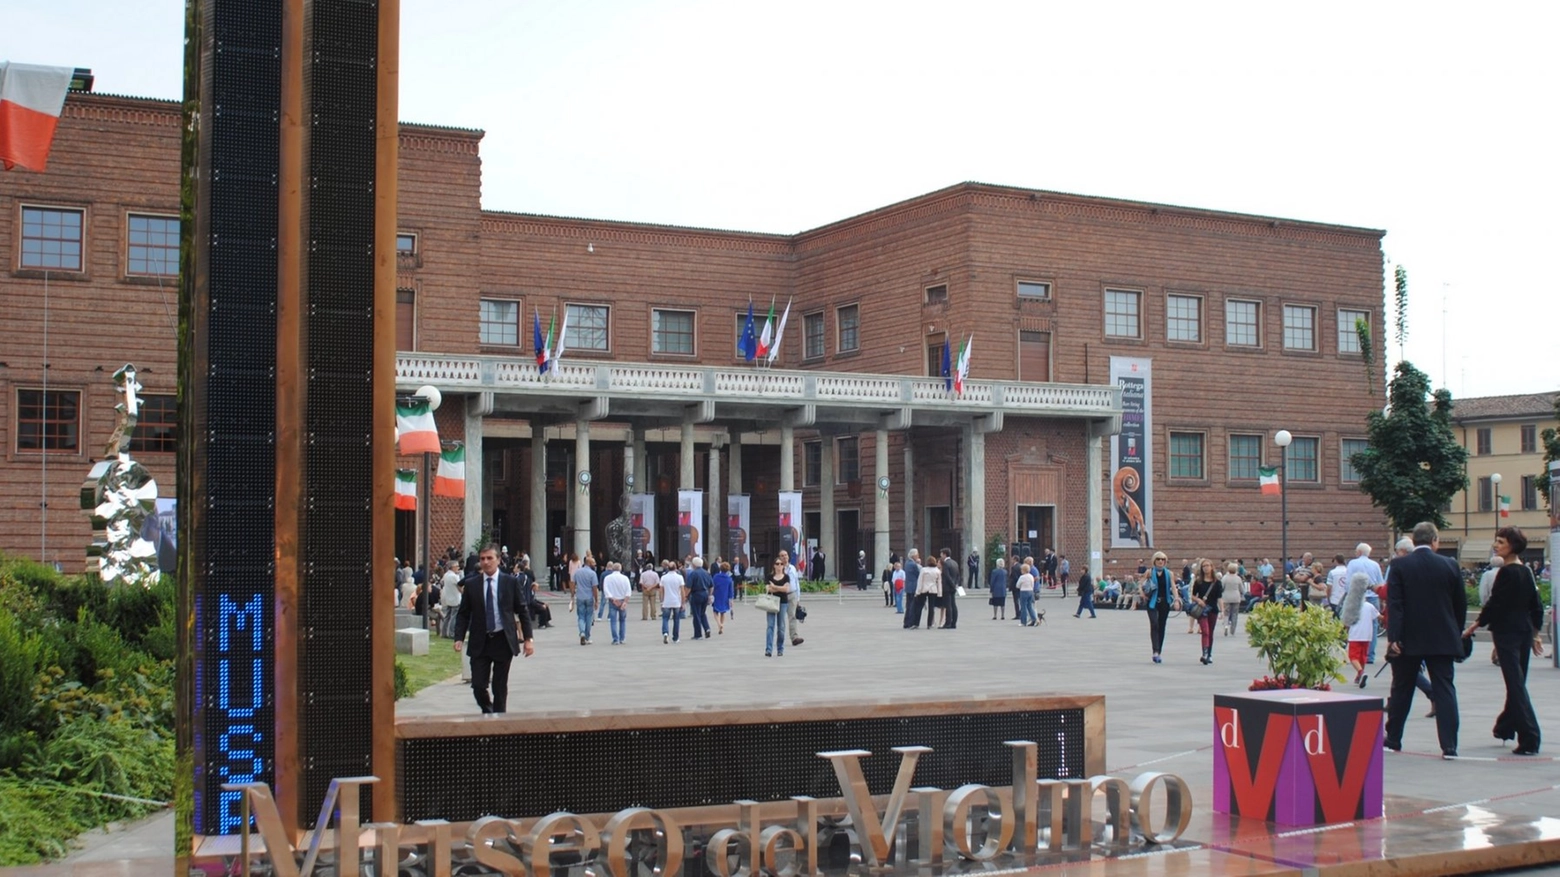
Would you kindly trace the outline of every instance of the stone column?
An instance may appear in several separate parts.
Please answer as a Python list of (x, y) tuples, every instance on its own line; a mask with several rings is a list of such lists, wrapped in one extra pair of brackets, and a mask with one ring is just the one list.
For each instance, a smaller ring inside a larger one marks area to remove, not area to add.
[(465, 558), (481, 535), (483, 523), (489, 520), (485, 506), (489, 503), (483, 452), (483, 414), (482, 407), (481, 396), (467, 396), (465, 400), (464, 435), (466, 482), (463, 512), (462, 542), (459, 546), (461, 559)]
[(904, 447), (904, 464), (902, 486), (904, 501), (904, 550), (907, 554), (910, 548), (917, 547), (915, 539), (917, 510), (914, 499), (915, 481), (914, 453), (910, 433), (907, 432)]
[(575, 444), (575, 477), (569, 489), (574, 496), (573, 535), (573, 551), (583, 558), (590, 550), (591, 524), (589, 491), (580, 491), (579, 473), (589, 471), (590, 455), (590, 420), (583, 418), (577, 418), (575, 424), (576, 433)]
[(1085, 483), (1087, 487), (1085, 513), (1087, 517), (1087, 554), (1084, 560), (1091, 575), (1097, 582), (1103, 573), (1103, 537), (1104, 533), (1102, 492), (1104, 488), (1102, 467), (1103, 447), (1103, 436), (1098, 426), (1091, 424), (1087, 429), (1087, 444), (1085, 456)]
[(878, 479), (888, 474), (888, 430), (880, 428), (875, 431), (874, 471), (871, 486), (874, 498), (874, 546), (873, 565), (870, 569), (876, 579), (881, 569), (887, 565), (890, 552), (890, 506), (887, 492), (879, 489), (877, 485)]
[(685, 414), (681, 425), (679, 462), (680, 466), (678, 489), (695, 489), (694, 431), (691, 416)]
[(955, 558), (963, 565), (970, 549), (982, 555), (986, 537), (985, 526), (985, 430), (979, 420), (974, 420), (966, 431), (967, 465), (965, 508), (966, 545), (963, 556)]
[(731, 434), (731, 445), (728, 455), (728, 489), (731, 494), (739, 495), (744, 492), (742, 450), (742, 433), (734, 430)]
[(795, 490), (794, 479), (794, 427), (788, 422), (782, 421), (780, 429), (781, 436), (780, 457), (780, 478), (779, 491), (791, 491)]
[(635, 465), (635, 493), (654, 493), (648, 481), (649, 475), (649, 469), (645, 443), (645, 431), (643, 426), (631, 424), (629, 444)]
[(703, 555), (706, 559), (706, 569), (714, 557), (723, 554), (724, 548), (723, 532), (724, 508), (721, 498), (720, 451), (721, 437), (717, 435), (709, 446), (706, 498), (706, 520)]
[(550, 543), (547, 530), (546, 427), (534, 419), (531, 426), (532, 434), (530, 484), (529, 482), (530, 503), (529, 552), (531, 556), (533, 574), (546, 567), (550, 559)]
[(842, 558), (837, 556), (837, 516), (835, 506), (835, 441), (833, 435), (825, 434), (821, 437), (819, 484), (820, 490), (820, 519), (819, 546), (825, 552), (826, 573), (832, 569), (836, 580), (840, 577)]

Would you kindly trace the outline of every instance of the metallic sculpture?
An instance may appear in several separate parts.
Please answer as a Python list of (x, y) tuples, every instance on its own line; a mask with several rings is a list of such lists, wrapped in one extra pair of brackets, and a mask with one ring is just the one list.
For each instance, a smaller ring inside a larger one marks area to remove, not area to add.
[(608, 559), (624, 563), (627, 569), (632, 559), (632, 525), (630, 513), (630, 486), (625, 488), (619, 499), (620, 514), (608, 522), (606, 527)]
[(106, 583), (151, 587), (159, 577), (156, 546), (141, 536), (147, 519), (155, 513), (158, 488), (150, 473), (130, 456), (130, 444), (138, 418), (140, 385), (133, 365), (128, 364), (114, 373), (114, 380), (123, 398), (115, 407), (120, 416), (104, 452), (104, 458), (93, 466), (81, 488), (81, 506), (91, 517), (95, 538), (87, 550), (88, 558), (95, 558), (98, 572)]

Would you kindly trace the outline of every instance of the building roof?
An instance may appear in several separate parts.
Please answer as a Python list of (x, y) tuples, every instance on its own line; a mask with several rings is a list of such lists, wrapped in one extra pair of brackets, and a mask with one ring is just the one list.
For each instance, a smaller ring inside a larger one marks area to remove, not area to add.
[(1453, 420), (1458, 423), (1475, 420), (1518, 419), (1540, 418), (1549, 419), (1555, 416), (1555, 404), (1560, 392), (1481, 397), (1454, 400), (1453, 411)]

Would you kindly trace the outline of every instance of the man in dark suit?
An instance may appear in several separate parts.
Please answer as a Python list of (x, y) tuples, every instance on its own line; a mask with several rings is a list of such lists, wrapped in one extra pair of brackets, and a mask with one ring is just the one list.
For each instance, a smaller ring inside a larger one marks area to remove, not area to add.
[(1443, 758), (1456, 757), (1459, 726), (1459, 713), (1453, 678), (1454, 661), (1463, 655), (1461, 632), (1466, 613), (1466, 595), (1458, 570), (1451, 560), (1436, 553), (1439, 532), (1433, 523), (1423, 521), (1412, 530), (1413, 551), (1392, 561), (1386, 580), (1387, 594), (1388, 656), (1393, 672), (1384, 742), (1386, 749), (1401, 751), (1404, 726), (1412, 703), (1416, 680), (1421, 663), (1426, 667), (1431, 683), (1431, 698)]
[(520, 583), (516, 577), (499, 571), (499, 554), (496, 546), (488, 545), (478, 554), (478, 572), (463, 579), (463, 595), (454, 633), (456, 652), (462, 651), (464, 643), (469, 655), (474, 696), (483, 713), (502, 713), (506, 711), (508, 675), (513, 656), (522, 652), (527, 658), (534, 653), (532, 624)]

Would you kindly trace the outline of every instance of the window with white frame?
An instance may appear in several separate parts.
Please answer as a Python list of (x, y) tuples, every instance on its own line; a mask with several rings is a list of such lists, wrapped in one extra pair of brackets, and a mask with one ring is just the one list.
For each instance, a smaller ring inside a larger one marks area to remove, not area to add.
[(1169, 477), (1175, 479), (1189, 479), (1200, 480), (1204, 478), (1204, 437), (1202, 433), (1171, 431), (1170, 436), (1170, 466)]
[(826, 340), (825, 336), (826, 326), (823, 312), (804, 314), (803, 321), (804, 345), (804, 359), (815, 359), (823, 357), (826, 351)]
[(1051, 284), (1046, 282), (1019, 280), (1017, 284), (1017, 297), (1021, 299), (1038, 300), (1048, 300), (1051, 296)]
[(1308, 482), (1315, 483), (1320, 481), (1319, 456), (1319, 439), (1315, 437), (1297, 437), (1293, 438), (1292, 443), (1287, 450), (1287, 465), (1286, 480), (1294, 482)]
[(693, 355), (695, 351), (695, 312), (682, 310), (652, 309), (652, 352), (658, 354), (683, 355)]
[(176, 277), (179, 271), (180, 219), (175, 216), (128, 214), (127, 221), (126, 273), (130, 275), (156, 277)]
[(1132, 290), (1106, 289), (1104, 293), (1104, 333), (1106, 337), (1141, 338), (1141, 292)]
[(859, 332), (860, 328), (859, 319), (859, 306), (854, 304), (837, 308), (837, 331), (840, 352), (847, 352), (859, 349), (860, 343)]
[(1202, 299), (1199, 295), (1169, 294), (1166, 299), (1166, 322), (1167, 340), (1180, 342), (1201, 343)]
[(79, 209), (23, 206), (22, 211), (22, 231), (19, 268), (79, 272), (83, 270), (83, 211)]
[(409, 256), (417, 254), (418, 250), (418, 236), (414, 233), (398, 233), (396, 237), (396, 251), (398, 256)]
[(1362, 350), (1358, 328), (1359, 323), (1363, 321), (1368, 332), (1370, 325), (1370, 311), (1347, 309), (1338, 309), (1338, 353), (1343, 354), (1361, 354)]
[(939, 304), (946, 303), (948, 299), (948, 284), (937, 284), (925, 287), (925, 304)]
[(1259, 478), (1262, 459), (1263, 436), (1255, 434), (1230, 434), (1229, 439), (1229, 480), (1249, 480), (1254, 481)]
[(1315, 349), (1315, 335), (1316, 311), (1314, 307), (1299, 305), (1283, 305), (1283, 332), (1284, 346), (1286, 350), (1310, 351)]
[(516, 300), (482, 299), (480, 303), (480, 344), (487, 346), (516, 346), (520, 344), (519, 324), (520, 302)]
[(1257, 347), (1261, 345), (1260, 319), (1261, 303), (1253, 300), (1229, 299), (1226, 303), (1226, 345), (1232, 346)]
[(567, 335), (564, 340), (567, 349), (606, 352), (610, 350), (609, 335), (610, 307), (603, 305), (568, 304), (566, 308), (567, 328)]
[(1354, 464), (1353, 460), (1354, 456), (1367, 450), (1369, 445), (1367, 439), (1349, 438), (1342, 438), (1340, 445), (1340, 479), (1341, 483), (1358, 484), (1361, 480), (1361, 474)]

